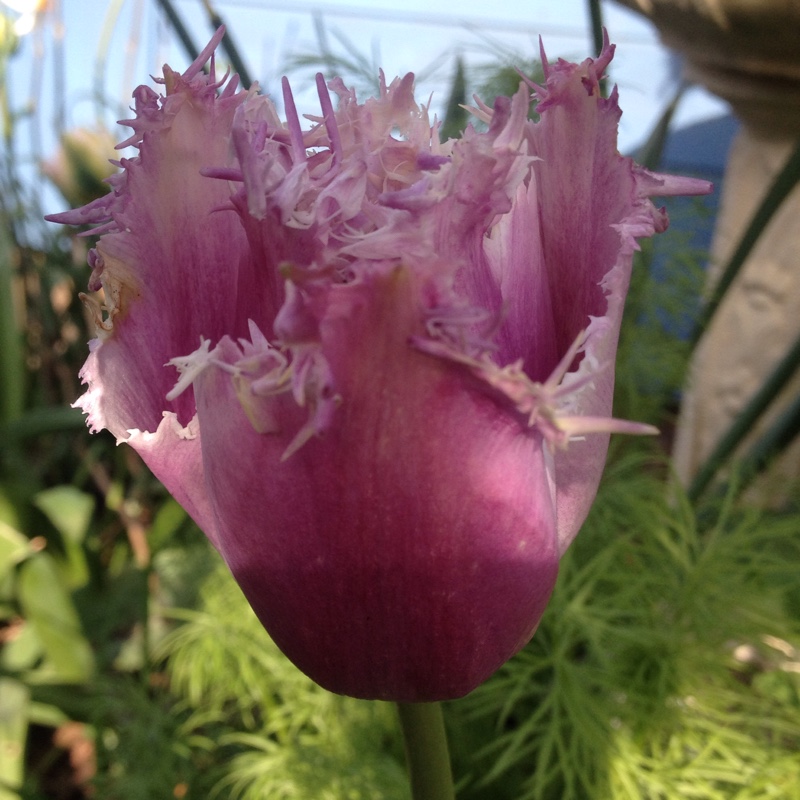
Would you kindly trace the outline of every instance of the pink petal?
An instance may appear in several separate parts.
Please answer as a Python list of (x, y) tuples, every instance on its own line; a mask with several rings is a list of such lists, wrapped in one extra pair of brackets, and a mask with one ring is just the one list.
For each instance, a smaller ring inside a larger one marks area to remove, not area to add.
[[(637, 237), (647, 237), (666, 228), (666, 216), (649, 201), (648, 194), (704, 194), (712, 189), (708, 182), (652, 175), (618, 154), (616, 140), (620, 113), (616, 89), (607, 100), (600, 95), (599, 81), (614, 52), (609, 45), (599, 59), (575, 64), (561, 61), (548, 66), (546, 87), (537, 89), (540, 122), (526, 126), (530, 153), (535, 157), (526, 191), (519, 190), (514, 210), (495, 228), (486, 250), (503, 291), (505, 322), (497, 337), (501, 345), (500, 362), (521, 359), (528, 376), (543, 382), (581, 331), (587, 331), (575, 368), (562, 380), (565, 391), (556, 415), (583, 417), (611, 417), (616, 349)], [(562, 554), (577, 533), (593, 501), (606, 457), (608, 435), (600, 433), (573, 441), (555, 456), (559, 541)]]
[(227, 332), (246, 331), (246, 320), (239, 321), (237, 292), (246, 285), (246, 268), (238, 259), (246, 239), (235, 214), (214, 213), (214, 209), (228, 202), (230, 192), (224, 184), (201, 177), (200, 170), (209, 163), (221, 163), (230, 157), (226, 137), (237, 105), (246, 97), (216, 98), (208, 76), (188, 80), (168, 70), (169, 93), (158, 100), (148, 94), (133, 125), (142, 157), (126, 159), (113, 191), (83, 217), (77, 212), (56, 216), (56, 221), (110, 221), (103, 227), (112, 231), (101, 238), (92, 257), (94, 287), (104, 289), (103, 309), (93, 300), (100, 335), (81, 374), (89, 389), (77, 404), (86, 411), (93, 430), (105, 428), (137, 449), (155, 473), (213, 539), (215, 527), (202, 477), (199, 438), (186, 438), (196, 410), (191, 391), (168, 403), (165, 397), (174, 382), (174, 370), (165, 365), (175, 355), (193, 350), (203, 332), (216, 338)]
[(324, 327), (323, 342), (337, 386), (346, 387), (341, 406), (323, 437), (312, 438), (286, 462), (279, 459), (303, 416), (286, 395), (264, 399), (282, 422), (281, 434), (259, 436), (239, 409), (230, 379), (223, 370), (208, 369), (197, 382), (198, 412), (206, 474), (220, 528), (221, 551), (256, 612), (279, 646), (301, 669), (332, 691), (362, 697), (424, 701), (463, 695), (476, 686), (530, 639), (555, 582), (557, 566), (554, 516), (540, 436), (524, 430), (456, 368), (409, 349), (406, 339), (419, 328), (413, 276), (403, 269), (356, 287), (342, 287)]

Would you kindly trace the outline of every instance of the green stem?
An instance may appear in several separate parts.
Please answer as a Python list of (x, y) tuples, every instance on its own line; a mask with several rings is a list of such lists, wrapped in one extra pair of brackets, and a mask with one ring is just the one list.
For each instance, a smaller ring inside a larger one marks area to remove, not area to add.
[[(223, 37), (221, 44), (231, 65), (233, 72), (239, 76), (240, 82), (244, 89), (249, 89), (253, 82), (241, 56), (234, 42), (229, 28), (226, 25), (226, 31)], [(210, 0), (202, 0), (211, 23), (212, 33), (225, 23), (221, 17), (212, 6)]]
[(440, 703), (397, 703), (400, 721), (404, 739), (407, 762), (411, 783), (413, 800), (455, 800), (455, 796), (446, 735)]
[(188, 56), (192, 61), (196, 60), (199, 55), (199, 51), (186, 27), (173, 6), (171, 0), (157, 0), (158, 4), (167, 17), (170, 24), (183, 45), (184, 49)]
[(594, 51), (594, 56), (599, 56), (603, 49), (604, 35), (604, 29), (602, 15), (602, 11), (599, 0), (589, 0), (588, 4), (590, 17), (590, 22)]
[[(605, 29), (604, 28), (600, 0), (589, 0), (588, 4), (589, 8), (591, 28), (595, 56), (599, 56), (603, 50)], [(608, 81), (607, 77), (603, 77), (600, 82), (601, 95), (606, 98), (608, 95), (607, 87)]]

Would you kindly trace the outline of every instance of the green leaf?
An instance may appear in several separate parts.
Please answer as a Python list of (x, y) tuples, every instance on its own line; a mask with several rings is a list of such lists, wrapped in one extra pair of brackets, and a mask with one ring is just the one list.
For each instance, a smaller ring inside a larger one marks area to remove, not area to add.
[(636, 154), (636, 161), (648, 169), (655, 171), (660, 167), (667, 140), (669, 135), (673, 118), (678, 106), (688, 87), (687, 83), (682, 82), (678, 87), (673, 97), (662, 112), (648, 138)]
[[(601, 5), (600, 0), (588, 0), (588, 7), (590, 18), (593, 43), (595, 56), (599, 56), (602, 53), (604, 41), (604, 29)], [(608, 81), (606, 77), (601, 79), (601, 92), (603, 97), (608, 97), (607, 86)]]
[(62, 710), (53, 704), (33, 701), (29, 703), (28, 713), (28, 717), (31, 722), (38, 725), (53, 728), (57, 728), (70, 720), (70, 717)]
[(443, 142), (451, 138), (456, 138), (462, 134), (469, 121), (469, 114), (463, 105), (467, 102), (467, 88), (463, 59), (459, 56), (456, 60), (456, 71), (451, 86), (443, 123), (440, 132), (440, 137)]
[(28, 538), (11, 526), (0, 520), (0, 581), (16, 566), (20, 563), (32, 552)]
[(7, 486), (0, 485), (0, 520), (13, 527), (19, 531), (22, 527), (17, 505), (9, 494)]
[(29, 676), (32, 681), (51, 683), (79, 683), (87, 681), (93, 673), (94, 661), (91, 649), (82, 632), (79, 618), (55, 561), (47, 553), (41, 553), (23, 564), (20, 570), (18, 585), (19, 601), (25, 618), (34, 629), (44, 649), (45, 657), (43, 664)]
[(12, 420), (0, 426), (0, 442), (11, 443), (21, 439), (32, 438), (50, 433), (58, 433), (68, 431), (79, 431), (87, 429), (85, 418), (80, 410), (70, 407), (48, 406), (28, 409)]
[(34, 497), (34, 503), (48, 518), (67, 541), (75, 543), (82, 542), (89, 524), (94, 508), (94, 499), (71, 485), (62, 485), (41, 491)]
[(158, 4), (164, 12), (169, 23), (183, 46), (186, 53), (190, 60), (193, 61), (197, 59), (199, 55), (199, 51), (187, 29), (174, 7), (171, 0), (157, 0)]
[(12, 636), (8, 636), (0, 653), (0, 667), (3, 671), (14, 674), (22, 674), (33, 670), (44, 654), (43, 646), (34, 628), (28, 623), (16, 621), (14, 625)]
[(22, 682), (8, 678), (0, 678), (0, 800), (20, 800), (24, 771), (25, 743), (28, 725), (29, 690)]
[(229, 61), (233, 72), (239, 76), (240, 83), (244, 89), (249, 89), (253, 82), (249, 72), (239, 51), (233, 40), (230, 27), (225, 24), (222, 18), (209, 2), (205, 2), (204, 5), (208, 16), (208, 20), (213, 31), (215, 31), (221, 27), (225, 27), (225, 33), (221, 42), (221, 46)]
[(188, 516), (185, 510), (173, 498), (169, 497), (161, 504), (154, 517), (148, 536), (148, 540), (152, 550), (156, 551), (167, 545), (171, 538), (185, 522)]
[(4, 376), (0, 384), (0, 422), (7, 422), (18, 416), (23, 411), (25, 383), (25, 370), (19, 321), (14, 302), (14, 277), (12, 265), (14, 247), (6, 228), (6, 219), (0, 230), (0, 375)]
[(68, 562), (68, 575), (70, 588), (77, 588), (86, 584), (89, 578), (89, 570), (82, 544), (91, 520), (95, 503), (93, 498), (70, 485), (62, 485), (41, 491), (33, 498), (34, 505), (42, 511), (61, 534)]
[(800, 433), (800, 396), (798, 396), (782, 411), (778, 417), (753, 445), (743, 458), (740, 467), (740, 479), (737, 488), (740, 492), (747, 487), (754, 478), (768, 467), (770, 463), (788, 447)]
[[(697, 500), (727, 459), (737, 448), (752, 429), (759, 418), (783, 389), (800, 367), (800, 335), (783, 358), (753, 396), (725, 434), (719, 441), (711, 454), (696, 475), (687, 493), (691, 500)], [(791, 437), (786, 438), (784, 431), (779, 431), (777, 439), (778, 448), (784, 447), (791, 442)]]

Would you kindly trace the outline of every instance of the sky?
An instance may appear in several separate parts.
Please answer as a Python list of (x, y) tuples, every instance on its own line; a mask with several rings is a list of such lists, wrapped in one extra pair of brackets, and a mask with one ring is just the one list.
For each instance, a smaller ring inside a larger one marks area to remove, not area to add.
[[(516, 52), (527, 58), (537, 55), (540, 34), (550, 60), (560, 56), (579, 61), (592, 54), (586, 0), (530, 0), (490, 4), (483, 0), (228, 0), (212, 0), (213, 9), (224, 19), (253, 77), (272, 95), (292, 58), (318, 49), (313, 18), (322, 19), (331, 46), (345, 54), (337, 39), (343, 35), (367, 60), (380, 64), (389, 77), (415, 71), (420, 101), (433, 94), (432, 109), (445, 100), (457, 53), (471, 66), (489, 62), (497, 52)], [(99, 116), (108, 124), (127, 115), (131, 90), (160, 71), (164, 62), (181, 71), (190, 61), (165, 21), (156, 0), (50, 0), (51, 9), (22, 41), (8, 68), (8, 85), (13, 109), (36, 111), (21, 119), (20, 139), (32, 158), (53, 153), (59, 127), (92, 124)], [(609, 1), (603, 5), (604, 21), (617, 50), (611, 69), (612, 80), (618, 84), (623, 115), (620, 130), (620, 151), (629, 152), (645, 139), (675, 87), (675, 65), (647, 21)], [(725, 113), (725, 105), (702, 90), (692, 89), (675, 118), (678, 126)], [(203, 0), (172, 0), (198, 48), (203, 46), (212, 32)], [(313, 114), (318, 110), (311, 90), (305, 91), (310, 70), (291, 73), (299, 110)], [(427, 69), (439, 59), (439, 70)]]

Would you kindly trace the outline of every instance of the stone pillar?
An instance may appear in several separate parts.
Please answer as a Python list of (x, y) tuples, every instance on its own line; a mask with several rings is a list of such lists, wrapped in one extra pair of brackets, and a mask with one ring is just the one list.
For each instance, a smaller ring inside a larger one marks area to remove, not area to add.
[[(687, 485), (714, 447), (800, 334), (800, 186), (788, 196), (751, 252), (694, 353), (680, 415), (673, 454), (677, 475)], [(766, 137), (745, 125), (732, 146), (727, 167), (720, 210), (715, 230), (708, 281), (712, 286), (732, 254), (759, 203), (795, 145), (791, 140)], [(796, 441), (771, 467), (768, 474), (754, 485), (753, 498), (774, 506), (796, 494), (800, 484), (800, 439)], [(767, 428), (800, 391), (799, 374), (774, 402), (736, 453), (741, 455)]]
[[(617, 0), (652, 19), (666, 45), (680, 52), (687, 59), (687, 75), (730, 103), (743, 125), (728, 157), (720, 212), (716, 225), (708, 280), (711, 287), (732, 253), (758, 205), (800, 136), (800, 2), (796, 0)], [(688, 484), (724, 433), (800, 334), (800, 187), (795, 187), (755, 246), (694, 353), (676, 436), (674, 457), (679, 479)], [(762, 502), (774, 505), (796, 496), (800, 485), (800, 441), (796, 441), (753, 488), (751, 495)], [(800, 392), (800, 375), (796, 377), (756, 427), (737, 454), (741, 454)]]

